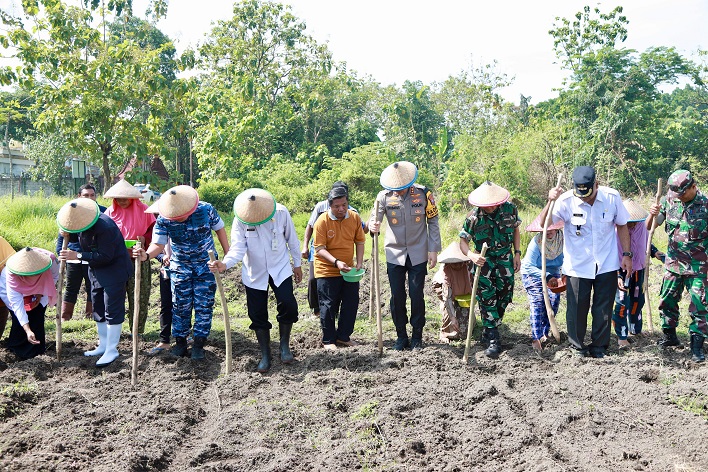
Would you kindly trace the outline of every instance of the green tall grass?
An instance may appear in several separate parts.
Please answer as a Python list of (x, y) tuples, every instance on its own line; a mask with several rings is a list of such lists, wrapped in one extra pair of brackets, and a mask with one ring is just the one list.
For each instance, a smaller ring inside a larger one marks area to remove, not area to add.
[(0, 200), (0, 234), (16, 249), (27, 246), (40, 247), (51, 251), (55, 249), (58, 227), (56, 223), (56, 215), (61, 206), (68, 201), (66, 197), (42, 197), (16, 196), (13, 200), (8, 196), (2, 196)]

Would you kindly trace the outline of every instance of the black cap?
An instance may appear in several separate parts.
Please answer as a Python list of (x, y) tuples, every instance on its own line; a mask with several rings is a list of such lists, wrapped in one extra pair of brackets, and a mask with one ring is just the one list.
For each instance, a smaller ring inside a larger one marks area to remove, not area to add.
[(576, 197), (582, 198), (590, 196), (594, 190), (595, 178), (595, 169), (589, 166), (579, 166), (574, 169), (572, 176), (574, 188), (573, 193)]

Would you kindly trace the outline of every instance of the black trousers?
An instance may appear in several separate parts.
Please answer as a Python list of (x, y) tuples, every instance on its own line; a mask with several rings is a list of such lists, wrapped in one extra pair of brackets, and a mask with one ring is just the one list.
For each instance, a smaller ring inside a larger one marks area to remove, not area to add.
[[(346, 282), (343, 277), (326, 277), (316, 279), (320, 306), (320, 321), (323, 334), (322, 340), (323, 344), (334, 344), (337, 340), (344, 341), (350, 341), (350, 337), (353, 332), (359, 303), (359, 282)], [(335, 327), (335, 321), (338, 317), (338, 327)]]
[[(292, 276), (284, 280), (280, 286), (275, 286), (272, 277), (269, 277), (269, 285), (273, 292), (277, 301), (277, 322), (285, 324), (291, 324), (298, 321), (298, 305), (293, 293)], [(263, 329), (270, 330), (273, 326), (268, 320), (268, 290), (259, 290), (246, 286), (247, 304), (248, 315), (251, 321), (250, 330), (259, 330)]]
[(81, 286), (82, 281), (84, 282), (85, 290), (87, 294), (87, 297), (90, 301), (91, 285), (88, 273), (89, 264), (77, 263), (66, 263), (66, 283), (62, 301), (70, 303), (76, 303)]
[[(588, 348), (592, 351), (597, 349), (604, 350), (608, 347), (610, 339), (610, 324), (614, 299), (617, 288), (617, 271), (611, 271), (603, 274), (597, 275), (595, 279), (590, 279), (575, 277), (568, 277), (567, 302), (567, 327), (569, 342), (574, 349), (583, 350)], [(592, 316), (591, 342), (587, 347), (584, 343), (587, 327), (587, 317), (589, 311)]]
[(12, 318), (12, 323), (10, 332), (7, 341), (7, 348), (22, 359), (28, 359), (44, 353), (46, 349), (45, 336), (45, 329), (44, 325), (45, 319), (46, 306), (39, 304), (35, 308), (27, 312), (30, 327), (40, 344), (31, 344), (27, 339), (26, 333), (20, 324), (14, 313), (11, 310)]
[(411, 310), (410, 323), (414, 331), (422, 331), (426, 322), (425, 315), (424, 284), (427, 273), (427, 261), (417, 265), (411, 265), (410, 257), (406, 257), (406, 266), (387, 263), (387, 272), (392, 293), (390, 305), (393, 321), (399, 336), (405, 335), (408, 320), (406, 302), (405, 278), (408, 274), (408, 291), (411, 301)]
[(172, 295), (171, 282), (168, 269), (160, 269), (159, 283), (160, 295), (160, 311), (159, 315), (160, 329), (159, 338), (161, 343), (169, 344), (172, 324), (172, 312), (173, 308), (172, 301)]

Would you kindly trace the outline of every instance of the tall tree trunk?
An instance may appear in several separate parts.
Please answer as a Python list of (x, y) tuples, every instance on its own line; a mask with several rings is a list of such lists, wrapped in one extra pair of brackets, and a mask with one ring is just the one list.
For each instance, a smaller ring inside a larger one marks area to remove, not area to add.
[(105, 194), (112, 185), (112, 179), (109, 164), (109, 156), (111, 152), (112, 148), (111, 143), (101, 143), (100, 147), (102, 151), (102, 168), (104, 179), (104, 186), (103, 193)]

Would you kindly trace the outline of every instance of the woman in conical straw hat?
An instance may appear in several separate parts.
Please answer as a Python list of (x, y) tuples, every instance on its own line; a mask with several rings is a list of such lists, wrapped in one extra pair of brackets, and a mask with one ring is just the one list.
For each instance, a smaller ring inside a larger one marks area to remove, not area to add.
[(67, 203), (58, 211), (57, 223), (65, 238), (72, 233), (78, 233), (80, 250), (66, 249), (60, 251), (59, 259), (68, 261), (77, 260), (88, 262), (91, 285), (91, 297), (93, 304), (93, 315), (97, 328), (99, 343), (95, 349), (84, 352), (84, 356), (100, 356), (95, 366), (102, 367), (107, 366), (118, 358), (118, 347), (123, 322), (125, 318), (125, 300), (126, 294), (125, 285), (133, 270), (130, 258), (125, 249), (125, 242), (121, 232), (114, 221), (104, 213), (101, 213), (97, 203), (89, 198), (78, 198)]
[[(558, 222), (549, 226), (546, 235), (547, 239), (546, 246), (546, 273), (542, 274), (542, 247), (543, 227), (539, 215), (531, 224), (526, 227), (526, 231), (537, 233), (530, 241), (521, 264), (521, 279), (529, 300), (532, 347), (541, 352), (543, 344), (546, 340), (550, 329), (550, 324), (543, 294), (542, 276), (546, 278), (548, 287), (558, 287), (561, 281), (561, 275), (560, 271), (563, 261), (563, 221)], [(553, 290), (549, 289), (549, 298), (554, 314), (557, 314), (561, 295)]]
[[(211, 204), (200, 201), (196, 189), (186, 185), (178, 185), (163, 193), (158, 202), (159, 216), (155, 225), (153, 241), (147, 249), (142, 248), (134, 250), (134, 254), (142, 261), (154, 258), (164, 251), (166, 244), (170, 242), (172, 250), (169, 266), (173, 293), (172, 334), (175, 338), (175, 344), (170, 352), (175, 356), (182, 357), (190, 356), (194, 360), (204, 359), (206, 355), (205, 348), (211, 330), (216, 287), (216, 280), (209, 268), (209, 250), (216, 252), (212, 230), (216, 233), (224, 253), (228, 252), (229, 244), (224, 223), (217, 211)], [(193, 325), (194, 344), (189, 354), (187, 339)], [(192, 311), (194, 311), (194, 323), (192, 326)]]
[(45, 333), (44, 326), (46, 307), (56, 305), (58, 296), (55, 284), (59, 276), (59, 265), (56, 256), (50, 252), (43, 249), (26, 247), (8, 258), (0, 274), (0, 297), (12, 312), (12, 325), (6, 346), (19, 357), (24, 360), (45, 353)]
[[(115, 221), (125, 240), (138, 240), (143, 247), (147, 247), (151, 241), (153, 227), (156, 220), (154, 214), (144, 211), (149, 207), (141, 201), (142, 195), (139, 190), (124, 179), (121, 179), (104, 194), (105, 197), (113, 199), (112, 204), (104, 213)], [(149, 300), (151, 289), (151, 277), (150, 262), (141, 263), (138, 333), (143, 334), (147, 317)], [(134, 301), (135, 277), (134, 272), (126, 284), (128, 303), (128, 313), (134, 313)], [(129, 316), (129, 326), (132, 331), (133, 316)]]
[(467, 334), (468, 317), (463, 313), (462, 308), (455, 298), (461, 296), (470, 296), (472, 289), (470, 274), (470, 259), (460, 251), (459, 241), (455, 241), (449, 244), (447, 248), (438, 256), (439, 268), (432, 280), (433, 288), (441, 302), (441, 317), (440, 340), (448, 344), (452, 340), (464, 339)]
[[(488, 357), (495, 358), (501, 353), (501, 341), (498, 328), (502, 321), (506, 308), (513, 298), (514, 273), (520, 269), (521, 259), (519, 226), (521, 222), (516, 206), (509, 201), (510, 194), (507, 190), (487, 180), (469, 195), (468, 202), (476, 207), (468, 215), (464, 222), (460, 237), (460, 248), (463, 254), (467, 255), (474, 264), (474, 270), (481, 270), (477, 297), (484, 327), (482, 342), (489, 345), (485, 352)], [(485, 242), (489, 246), (485, 258), (480, 253)]]
[[(643, 326), (642, 311), (645, 301), (643, 285), (646, 260), (646, 253), (648, 238), (648, 231), (644, 223), (650, 214), (632, 199), (624, 199), (622, 203), (629, 214), (627, 225), (629, 231), (633, 271), (628, 279), (623, 268), (618, 271), (617, 282), (618, 286), (612, 318), (612, 323), (618, 339), (618, 346), (621, 351), (630, 347), (628, 336), (641, 336)], [(664, 255), (652, 245), (651, 255), (661, 261)], [(622, 253), (620, 241), (618, 237), (619, 254)]]

